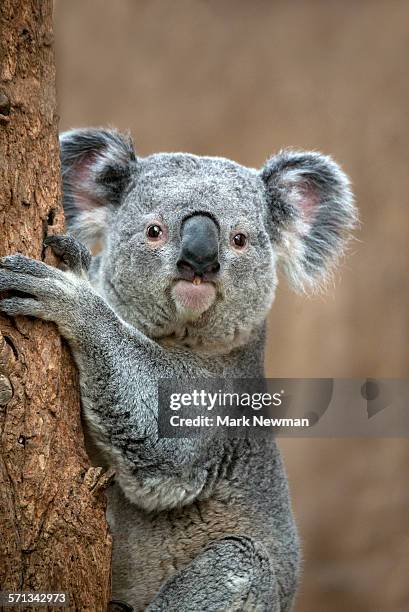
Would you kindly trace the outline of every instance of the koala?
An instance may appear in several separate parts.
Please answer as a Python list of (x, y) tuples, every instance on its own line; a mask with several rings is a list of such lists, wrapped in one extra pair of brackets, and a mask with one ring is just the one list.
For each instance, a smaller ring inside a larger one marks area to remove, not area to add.
[(66, 264), (63, 270), (15, 253), (0, 260), (0, 292), (8, 292), (0, 302), (0, 309), (11, 316), (27, 315), (55, 322), (62, 336), (68, 341), (79, 371), (83, 418), (90, 456), (96, 463), (115, 468), (116, 480), (108, 492), (108, 517), (113, 536), (113, 596), (138, 610), (188, 612), (231, 611), (290, 612), (299, 580), (300, 552), (285, 471), (274, 436), (238, 437), (161, 438), (158, 433), (158, 379), (262, 378), (266, 316), (274, 300), (280, 267), (295, 288), (304, 291), (322, 286), (345, 246), (356, 221), (356, 210), (347, 177), (331, 158), (315, 152), (285, 150), (271, 157), (261, 169), (248, 168), (227, 159), (182, 153), (158, 153), (144, 158), (136, 154), (130, 137), (109, 129), (76, 129), (63, 134), (60, 139), (65, 213), (70, 234), (48, 237), (45, 241)]

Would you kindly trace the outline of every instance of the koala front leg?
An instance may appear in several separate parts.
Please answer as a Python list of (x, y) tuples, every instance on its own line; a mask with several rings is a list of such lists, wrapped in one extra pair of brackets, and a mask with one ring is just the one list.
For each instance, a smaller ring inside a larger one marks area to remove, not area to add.
[(73, 237), (57, 236), (49, 241), (53, 249), (62, 254), (70, 270), (64, 271), (18, 254), (0, 258), (0, 309), (11, 316), (28, 315), (55, 322), (61, 334), (68, 340), (79, 370), (83, 413), (95, 442), (117, 474), (117, 481), (129, 499), (149, 510), (165, 509), (194, 499), (204, 487), (211, 467), (195, 460), (203, 450), (196, 440), (166, 440), (158, 437), (157, 378), (188, 375), (190, 364), (174, 354), (169, 358), (164, 350), (137, 330), (120, 319), (100, 295), (96, 293), (83, 273), (88, 261), (79, 243)]
[(72, 237), (67, 235), (46, 237), (45, 245), (50, 246), (57, 255), (62, 257), (62, 261), (65, 265), (65, 270), (58, 269), (20, 254), (13, 255), (0, 258), (0, 293), (9, 293), (0, 300), (0, 309), (11, 316), (31, 316), (55, 322), (64, 336), (69, 340), (75, 336), (76, 320), (79, 314), (80, 296), (85, 293), (89, 285), (87, 278), (87, 273), (91, 260), (91, 255), (85, 247)]
[(232, 535), (212, 542), (185, 568), (173, 576), (166, 582), (148, 608), (146, 612), (230, 612), (237, 611), (260, 612), (281, 612), (278, 587), (268, 555), (263, 545), (246, 536)]

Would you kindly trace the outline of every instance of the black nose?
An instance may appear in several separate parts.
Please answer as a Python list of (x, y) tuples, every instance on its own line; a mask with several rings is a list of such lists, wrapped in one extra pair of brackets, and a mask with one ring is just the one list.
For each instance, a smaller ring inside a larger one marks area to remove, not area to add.
[(219, 259), (219, 234), (217, 224), (209, 217), (202, 214), (197, 214), (186, 219), (183, 224), (181, 234), (182, 238), (180, 255), (177, 265), (180, 272), (187, 273), (191, 276), (202, 276), (217, 273), (220, 268)]

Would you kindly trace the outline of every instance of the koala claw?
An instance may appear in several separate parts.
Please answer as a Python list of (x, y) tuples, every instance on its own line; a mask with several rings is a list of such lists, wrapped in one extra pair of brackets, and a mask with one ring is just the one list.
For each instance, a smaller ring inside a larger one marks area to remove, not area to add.
[(0, 258), (0, 297), (0, 309), (12, 316), (22, 315), (33, 316), (47, 320), (52, 320), (58, 323), (66, 320), (67, 316), (75, 306), (75, 300), (78, 293), (76, 289), (77, 284), (82, 282), (81, 280), (75, 281), (75, 277), (63, 271), (39, 261), (20, 254), (16, 254)]
[(91, 262), (91, 254), (86, 247), (72, 236), (68, 235), (53, 235), (45, 238), (44, 243), (45, 246), (50, 246), (55, 254), (63, 260), (70, 270), (79, 275), (84, 271), (87, 272)]

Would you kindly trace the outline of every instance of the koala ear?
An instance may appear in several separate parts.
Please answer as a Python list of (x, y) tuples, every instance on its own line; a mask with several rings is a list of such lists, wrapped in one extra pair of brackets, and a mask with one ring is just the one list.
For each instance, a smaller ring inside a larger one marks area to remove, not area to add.
[(277, 245), (281, 260), (290, 282), (295, 289), (303, 291), (317, 288), (327, 279), (332, 267), (342, 253), (351, 231), (357, 223), (357, 214), (348, 178), (340, 168), (331, 158), (315, 152), (282, 151), (267, 161), (260, 174), (266, 189), (269, 221), (271, 225), (272, 239)]
[(90, 128), (71, 130), (60, 135), (60, 143), (64, 209), (69, 230), (90, 247), (103, 236), (106, 225), (107, 211), (120, 205), (123, 193), (130, 179), (131, 167), (136, 158), (130, 136), (124, 136), (114, 130)]

